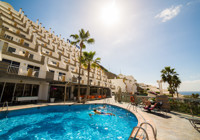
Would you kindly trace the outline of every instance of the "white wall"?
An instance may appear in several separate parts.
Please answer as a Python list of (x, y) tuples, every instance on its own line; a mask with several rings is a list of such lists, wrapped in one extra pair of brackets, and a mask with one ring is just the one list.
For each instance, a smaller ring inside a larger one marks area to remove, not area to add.
[(40, 84), (38, 97), (40, 101), (41, 100), (47, 101), (49, 96), (48, 94), (49, 88), (49, 83), (43, 83), (41, 84)]

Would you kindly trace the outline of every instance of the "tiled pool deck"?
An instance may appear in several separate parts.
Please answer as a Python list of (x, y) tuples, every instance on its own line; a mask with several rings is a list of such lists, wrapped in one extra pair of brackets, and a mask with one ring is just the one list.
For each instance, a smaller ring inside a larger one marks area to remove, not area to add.
[[(145, 121), (150, 123), (153, 127), (157, 129), (157, 140), (200, 140), (200, 133), (193, 128), (189, 121), (181, 116), (174, 113), (168, 113), (166, 116), (163, 112), (162, 114), (158, 113), (148, 113), (144, 111), (140, 108), (138, 107), (136, 112), (131, 106), (130, 111), (134, 113), (138, 119), (139, 124)], [(13, 106), (9, 107), (9, 110), (13, 110), (27, 108), (42, 106), (55, 105), (61, 105), (65, 104), (67, 105), (74, 104), (74, 102), (68, 102), (64, 103), (49, 103), (33, 104), (17, 106)], [(125, 109), (127, 109), (128, 103), (119, 103), (115, 102), (113, 98), (111, 99), (107, 99), (107, 103), (121, 107)], [(153, 136), (152, 130), (148, 127), (145, 126), (146, 130), (149, 135), (149, 139), (152, 140), (154, 139)], [(87, 104), (96, 104), (101, 103), (99, 104), (105, 103), (105, 100), (97, 100), (93, 101), (88, 101)]]

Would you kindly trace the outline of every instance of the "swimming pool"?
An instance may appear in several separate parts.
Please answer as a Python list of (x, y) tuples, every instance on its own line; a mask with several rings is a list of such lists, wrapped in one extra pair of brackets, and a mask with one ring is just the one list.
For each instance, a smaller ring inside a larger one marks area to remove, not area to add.
[(115, 106), (107, 105), (105, 109), (101, 109), (101, 111), (114, 113), (117, 116), (103, 115), (94, 115), (90, 118), (89, 113), (93, 114), (93, 108), (101, 107), (104, 105), (96, 105), (63, 105), (49, 106), (37, 108), (21, 109), (22, 110), (9, 111), (9, 113), (1, 112), (0, 115), (0, 140), (9, 139), (43, 139), (53, 139), (58, 140), (63, 139), (67, 140), (74, 139), (86, 140), (90, 140), (121, 139), (125, 139), (127, 140), (133, 128), (138, 125), (138, 121), (134, 114), (124, 109)]

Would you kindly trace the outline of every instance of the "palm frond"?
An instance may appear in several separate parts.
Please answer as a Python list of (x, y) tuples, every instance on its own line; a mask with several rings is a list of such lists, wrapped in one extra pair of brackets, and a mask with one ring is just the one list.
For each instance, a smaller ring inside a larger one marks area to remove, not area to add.
[(89, 31), (87, 31), (84, 36), (84, 39), (86, 39), (90, 37), (90, 35)]
[(69, 44), (76, 45), (81, 41), (79, 40), (75, 40), (77, 41), (73, 41)]
[(80, 29), (82, 30), (79, 30), (79, 35), (81, 39), (84, 39), (85, 35), (85, 33), (84, 29)]
[(76, 40), (80, 38), (79, 37), (78, 34), (73, 34), (69, 36)]
[(94, 38), (91, 38), (87, 40), (88, 45), (89, 44), (91, 44), (95, 43), (95, 42)]
[(92, 63), (91, 66), (93, 68), (97, 67), (98, 65), (96, 63)]
[(82, 49), (85, 49), (86, 47), (86, 45), (84, 43), (82, 46)]
[(101, 59), (102, 58), (97, 57), (99, 58), (97, 58), (93, 61), (98, 64), (100, 63)]

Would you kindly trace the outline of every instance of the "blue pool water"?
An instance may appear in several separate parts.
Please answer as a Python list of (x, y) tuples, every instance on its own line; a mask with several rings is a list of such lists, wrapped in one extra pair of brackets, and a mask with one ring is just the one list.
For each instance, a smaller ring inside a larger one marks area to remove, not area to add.
[(133, 127), (137, 126), (138, 122), (137, 118), (131, 113), (121, 108), (115, 106), (107, 105), (105, 109), (101, 109), (101, 111), (114, 113), (117, 116), (101, 115), (95, 115), (91, 118), (88, 113), (94, 114), (92, 109), (104, 105), (75, 105), (69, 106), (59, 105), (57, 106), (51, 106), (36, 108), (27, 109), (12, 111), (6, 114), (7, 113), (0, 112), (0, 140), (5, 140), (9, 139), (16, 140), (62, 140), (62, 139), (69, 140), (73, 139), (82, 140), (105, 140), (109, 139), (115, 140), (119, 139), (123, 140), (127, 140), (133, 128)]

